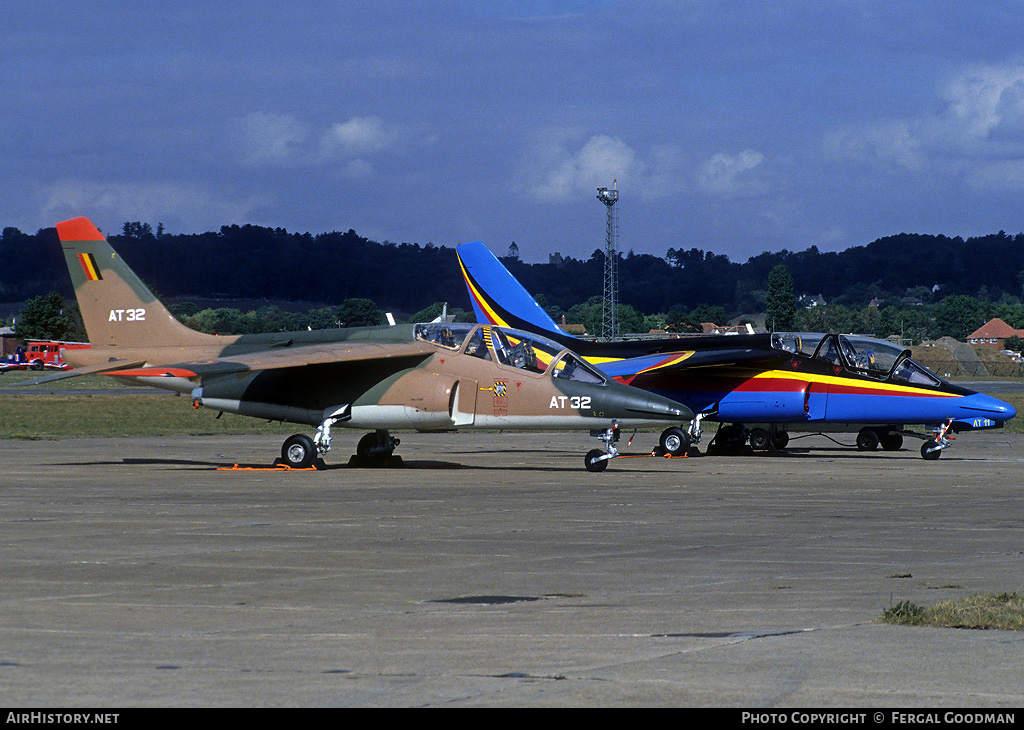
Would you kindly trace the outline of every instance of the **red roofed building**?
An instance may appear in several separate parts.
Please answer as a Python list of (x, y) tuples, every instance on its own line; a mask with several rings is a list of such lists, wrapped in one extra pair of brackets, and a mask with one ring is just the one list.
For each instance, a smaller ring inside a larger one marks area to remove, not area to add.
[(1024, 329), (1014, 329), (1002, 320), (998, 318), (994, 318), (968, 336), (968, 342), (973, 345), (983, 345), (998, 350), (1005, 350), (1005, 339), (1015, 336), (1024, 338)]

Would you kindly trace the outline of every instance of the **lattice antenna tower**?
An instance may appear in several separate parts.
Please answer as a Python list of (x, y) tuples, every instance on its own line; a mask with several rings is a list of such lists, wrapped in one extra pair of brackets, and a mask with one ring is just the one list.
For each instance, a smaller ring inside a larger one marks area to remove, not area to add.
[(597, 197), (606, 207), (607, 212), (605, 254), (604, 285), (602, 319), (602, 336), (607, 342), (616, 339), (618, 335), (617, 314), (618, 295), (616, 241), (617, 237), (617, 221), (615, 209), (615, 205), (618, 200), (617, 181), (613, 181), (613, 188), (598, 188)]

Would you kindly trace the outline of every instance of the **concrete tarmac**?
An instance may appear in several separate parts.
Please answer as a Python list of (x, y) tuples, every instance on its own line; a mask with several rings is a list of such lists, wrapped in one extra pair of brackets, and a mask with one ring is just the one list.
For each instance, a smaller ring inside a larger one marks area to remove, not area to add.
[[(734, 457), (618, 459), (599, 475), (583, 470), (583, 454), (598, 443), (582, 434), (400, 434), (403, 468), (350, 468), (344, 465), (360, 434), (337, 431), (326, 471), (219, 470), (221, 466), (263, 467), (280, 453), (278, 437), (154, 438), (0, 442), (0, 696), (8, 707), (514, 706), (1005, 707), (1024, 706), (1024, 632), (915, 628), (880, 624), (882, 609), (906, 599), (924, 605), (975, 593), (1024, 591), (1024, 436), (998, 432), (963, 434), (938, 461), (923, 461), (913, 440), (902, 451), (862, 453), (819, 437), (795, 439), (787, 453)], [(637, 444), (653, 446), (656, 434), (639, 434)]]

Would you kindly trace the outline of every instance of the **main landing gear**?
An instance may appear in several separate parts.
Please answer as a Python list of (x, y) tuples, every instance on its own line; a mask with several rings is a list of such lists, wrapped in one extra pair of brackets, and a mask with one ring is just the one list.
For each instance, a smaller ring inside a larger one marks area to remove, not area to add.
[(295, 434), (287, 439), (282, 446), (281, 457), (281, 462), (288, 467), (296, 469), (303, 469), (310, 468), (319, 455), (312, 438), (304, 434)]
[(861, 451), (872, 451), (881, 446), (884, 451), (896, 451), (903, 447), (903, 436), (901, 432), (885, 428), (869, 428), (865, 427), (859, 431), (856, 440), (857, 449)]
[[(331, 444), (331, 426), (341, 419), (327, 418), (318, 428), (314, 438), (303, 434), (296, 434), (288, 438), (282, 446), (281, 464), (297, 469), (310, 468), (317, 460), (329, 451)], [(393, 457), (394, 450), (400, 444), (400, 440), (391, 436), (387, 429), (379, 429), (363, 436), (358, 442), (355, 455), (351, 457), (349, 464), (357, 466), (382, 466), (401, 457)]]
[(769, 429), (759, 428), (752, 429), (749, 433), (749, 443), (752, 449), (757, 450), (765, 450), (782, 451), (788, 446), (789, 440), (789, 433), (774, 426)]
[(387, 429), (378, 429), (374, 432), (365, 434), (358, 442), (355, 455), (350, 460), (349, 464), (355, 466), (383, 466), (388, 464), (392, 458), (400, 460), (400, 457), (393, 457), (394, 450), (400, 444), (400, 440), (391, 436)]
[(304, 434), (296, 434), (286, 439), (282, 447), (281, 463), (290, 468), (301, 469), (311, 468), (317, 460), (329, 451), (331, 443), (331, 427), (340, 419), (332, 417), (326, 419), (320, 424), (314, 437), (310, 437)]
[(688, 427), (670, 427), (664, 430), (660, 436), (659, 443), (654, 452), (655, 455), (676, 457), (700, 455), (696, 445), (701, 442), (702, 434), (701, 422), (709, 415), (713, 415), (714, 411), (708, 411), (695, 415)]

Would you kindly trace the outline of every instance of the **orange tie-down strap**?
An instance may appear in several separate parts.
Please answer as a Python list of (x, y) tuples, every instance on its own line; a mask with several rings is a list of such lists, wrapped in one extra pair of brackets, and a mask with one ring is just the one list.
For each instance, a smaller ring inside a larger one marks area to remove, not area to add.
[(674, 456), (668, 453), (660, 456), (654, 452), (646, 454), (619, 454), (616, 458), (659, 458), (674, 459), (687, 458), (688, 454), (685, 453), (678, 456)]
[(237, 462), (231, 467), (217, 467), (217, 470), (232, 471), (315, 471), (320, 469), (315, 465), (309, 467), (301, 468), (292, 467), (286, 464), (280, 463), (276, 463), (272, 466), (266, 467), (246, 467), (240, 466)]

